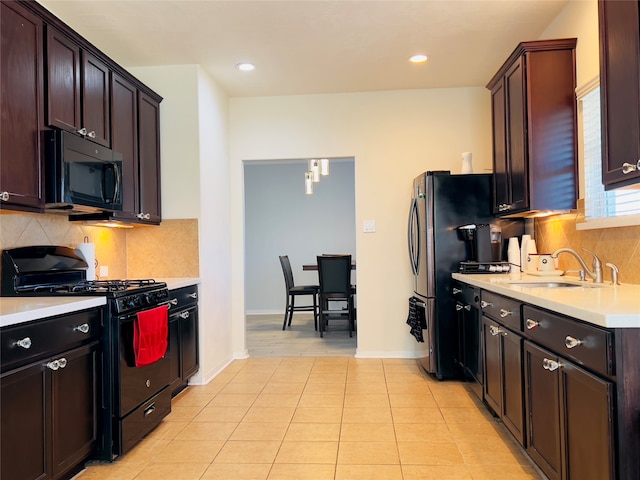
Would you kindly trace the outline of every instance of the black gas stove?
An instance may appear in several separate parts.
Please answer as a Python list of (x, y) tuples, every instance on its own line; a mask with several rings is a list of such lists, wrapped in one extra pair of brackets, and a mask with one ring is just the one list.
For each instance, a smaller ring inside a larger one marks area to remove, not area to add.
[(101, 409), (101, 446), (93, 458), (98, 461), (111, 461), (131, 449), (142, 437), (150, 432), (171, 411), (170, 376), (170, 351), (152, 363), (142, 367), (135, 365), (134, 335), (140, 316), (152, 310), (162, 311), (161, 315), (166, 315), (168, 324), (169, 295), (166, 283), (151, 279), (86, 281), (87, 262), (73, 249), (61, 246), (29, 246), (2, 251), (1, 296), (21, 297), (46, 296), (105, 296), (107, 300), (100, 333), (102, 390)]

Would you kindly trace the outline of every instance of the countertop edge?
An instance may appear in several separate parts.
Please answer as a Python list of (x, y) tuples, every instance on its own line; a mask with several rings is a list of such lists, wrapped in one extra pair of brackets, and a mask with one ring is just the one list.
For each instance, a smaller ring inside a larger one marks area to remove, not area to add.
[(154, 280), (161, 282), (166, 282), (169, 290), (173, 290), (184, 287), (196, 285), (200, 284), (200, 277), (174, 277), (169, 277), (167, 278), (157, 278)]
[[(546, 288), (534, 289), (522, 287), (507, 283), (511, 281), (523, 280), (535, 282), (544, 281), (539, 277), (535, 277), (522, 274), (467, 274), (453, 273), (452, 277), (456, 280), (536, 306), (578, 319), (599, 326), (607, 328), (640, 328), (640, 308), (637, 300), (640, 296), (640, 285), (627, 284), (616, 286), (605, 285), (601, 288), (585, 287), (573, 289), (556, 289)], [(563, 280), (575, 280), (570, 277), (563, 277)]]
[(75, 312), (87, 309), (106, 305), (106, 297), (84, 297), (80, 298), (60, 297), (2, 297), (0, 300), (0, 327), (7, 327), (22, 323)]

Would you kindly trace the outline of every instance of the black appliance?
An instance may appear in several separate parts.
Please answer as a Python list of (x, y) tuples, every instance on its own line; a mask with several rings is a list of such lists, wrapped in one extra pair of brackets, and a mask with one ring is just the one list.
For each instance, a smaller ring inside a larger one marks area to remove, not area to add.
[(86, 261), (71, 248), (59, 246), (29, 246), (2, 251), (2, 270), (0, 291), (3, 296), (53, 296), (62, 295), (107, 296), (107, 303), (100, 335), (101, 347), (101, 375), (102, 393), (100, 429), (101, 433), (101, 446), (93, 458), (98, 461), (110, 461), (129, 450), (144, 436), (154, 429), (171, 410), (170, 373), (170, 352), (154, 363), (143, 367), (135, 367), (132, 341), (134, 324), (138, 313), (164, 305), (170, 306), (167, 284), (150, 279), (86, 281)]
[[(460, 378), (461, 374), (459, 355), (459, 334), (452, 291), (453, 280), (451, 274), (459, 270), (460, 262), (469, 260), (468, 243), (461, 240), (458, 227), (473, 224), (493, 224), (501, 227), (503, 237), (521, 234), (524, 228), (522, 220), (513, 220), (502, 223), (491, 215), (492, 174), (452, 175), (447, 171), (433, 171), (424, 173), (414, 179), (408, 231), (409, 254), (414, 280), (414, 304), (425, 310), (418, 315), (424, 319), (425, 331), (423, 337), (426, 344), (425, 353), (419, 360), (425, 370), (440, 379)], [(472, 326), (480, 332), (480, 324)], [(488, 227), (486, 239), (490, 239)]]
[(53, 213), (57, 211), (67, 212), (90, 213), (122, 210), (122, 192), (123, 188), (122, 169), (123, 155), (87, 139), (62, 130), (55, 129), (45, 132), (45, 153), (46, 209)]

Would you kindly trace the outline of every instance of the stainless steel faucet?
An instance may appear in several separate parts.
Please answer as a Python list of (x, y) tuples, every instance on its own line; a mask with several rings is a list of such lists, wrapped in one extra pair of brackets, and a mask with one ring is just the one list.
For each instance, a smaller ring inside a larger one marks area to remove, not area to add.
[(594, 270), (590, 270), (587, 266), (585, 262), (579, 254), (574, 250), (570, 248), (560, 248), (551, 254), (552, 258), (558, 258), (559, 254), (564, 252), (572, 254), (578, 261), (585, 272), (589, 277), (593, 279), (594, 283), (603, 283), (603, 271), (602, 264), (600, 260), (595, 253), (587, 249), (582, 249), (588, 252), (593, 256), (592, 269)]

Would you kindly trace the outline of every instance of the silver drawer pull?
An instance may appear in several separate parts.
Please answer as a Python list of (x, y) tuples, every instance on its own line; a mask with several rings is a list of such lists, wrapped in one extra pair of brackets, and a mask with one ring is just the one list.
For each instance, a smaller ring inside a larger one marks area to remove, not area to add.
[(58, 360), (60, 367), (61, 368), (65, 368), (67, 364), (67, 359), (63, 357)]
[(571, 349), (582, 344), (582, 341), (573, 337), (569, 336), (568, 335), (565, 339), (565, 344), (566, 348)]
[(176, 305), (178, 304), (178, 300), (174, 298), (174, 299), (169, 300), (169, 303), (172, 305)]
[(144, 417), (146, 417), (153, 413), (154, 412), (156, 408), (155, 403), (152, 403), (148, 408), (144, 410)]
[(481, 301), (481, 308), (485, 308), (489, 306), (491, 306), (494, 304), (484, 301), (485, 300)]
[(637, 160), (639, 161), (635, 164), (636, 165), (627, 163), (627, 162), (623, 163), (622, 168), (622, 173), (626, 175), (635, 171), (640, 170), (640, 160)]
[(464, 307), (462, 305), (458, 304), (456, 304), (456, 308), (455, 306), (456, 311), (461, 311)]
[(550, 371), (553, 371), (559, 368), (560, 364), (556, 361), (545, 358), (543, 361), (543, 368)]
[(67, 359), (63, 357), (59, 359), (57, 359), (47, 363), (46, 366), (50, 369), (54, 371), (59, 370), (57, 369), (65, 368), (67, 364)]
[(471, 305), (465, 305), (464, 308), (465, 310), (470, 311), (471, 311)]
[(454, 287), (453, 287), (452, 291), (454, 295), (458, 294), (462, 292), (462, 289), (461, 289)]
[(25, 349), (29, 349), (31, 347), (32, 343), (30, 337), (26, 337), (22, 339), (17, 341), (16, 340), (16, 345), (17, 345)]
[(0, 201), (8, 201), (10, 197), (10, 195), (8, 191), (3, 191), (1, 192), (0, 193)]
[(195, 299), (197, 298), (197, 292), (196, 292), (189, 294), (189, 297)]
[(78, 331), (84, 334), (88, 333), (90, 328), (89, 329), (89, 325), (86, 323), (84, 323), (74, 328), (74, 331)]
[(531, 330), (539, 326), (540, 325), (539, 322), (532, 319), (526, 319), (526, 328), (529, 330)]
[(490, 333), (492, 336), (496, 336), (504, 332), (503, 331), (501, 328), (492, 325), (489, 329)]
[(189, 318), (190, 314), (189, 311), (185, 311), (179, 314), (179, 315), (182, 319), (186, 319)]
[(510, 315), (513, 315), (513, 312), (505, 309), (501, 309), (500, 312), (500, 317), (503, 318), (504, 318)]

